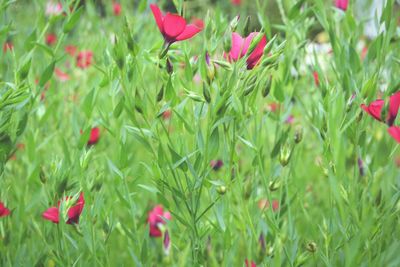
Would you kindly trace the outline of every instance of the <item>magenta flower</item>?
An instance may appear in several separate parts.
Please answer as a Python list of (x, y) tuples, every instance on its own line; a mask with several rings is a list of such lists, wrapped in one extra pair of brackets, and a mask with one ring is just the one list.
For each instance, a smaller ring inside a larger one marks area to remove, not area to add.
[(396, 143), (400, 143), (400, 127), (398, 126), (393, 126), (388, 128), (388, 133), (398, 142)]
[[(67, 213), (68, 219), (66, 223), (69, 224), (74, 224), (79, 222), (79, 218), (83, 210), (85, 202), (84, 199), (83, 194), (81, 191), (79, 198), (75, 204), (75, 205), (68, 209)], [(57, 224), (59, 223), (59, 208), (61, 203), (62, 202), (58, 201), (58, 206), (56, 207), (51, 207), (45, 211), (42, 215), (43, 218)], [(64, 201), (68, 201), (73, 197), (66, 197)]]
[[(386, 122), (389, 126), (392, 126), (397, 116), (400, 104), (400, 91), (392, 95), (389, 99), (389, 112), (386, 118)], [(368, 107), (364, 104), (361, 105), (361, 108), (377, 120), (383, 122), (385, 121), (381, 116), (382, 110), (384, 106), (384, 100), (380, 99), (373, 101)]]
[(157, 25), (167, 44), (171, 44), (177, 41), (182, 41), (190, 38), (199, 33), (202, 29), (193, 24), (188, 25), (185, 19), (177, 14), (166, 13), (164, 16), (161, 11), (157, 5), (151, 3), (150, 7), (154, 16)]
[(247, 258), (245, 261), (245, 266), (248, 267), (257, 267), (256, 263), (253, 261), (249, 261)]
[(211, 160), (210, 165), (211, 166), (213, 170), (217, 171), (222, 168), (223, 164), (223, 161), (219, 159), (220, 160)]
[(161, 237), (162, 235), (161, 226), (167, 223), (166, 222), (165, 220), (171, 220), (171, 215), (169, 212), (165, 211), (161, 205), (156, 205), (148, 214), (148, 218), (147, 222), (149, 223), (150, 228), (149, 235), (152, 237)]
[(335, 3), (336, 7), (344, 11), (346, 11), (348, 7), (349, 1), (350, 0), (336, 0)]
[[(232, 34), (232, 44), (231, 49), (228, 56), (228, 60), (233, 61), (237, 61), (248, 53), (248, 50), (253, 39), (257, 36), (258, 32), (254, 32), (250, 33), (248, 37), (242, 38), (238, 33), (234, 32)], [(248, 57), (246, 61), (247, 65), (247, 69), (253, 69), (259, 62), (263, 54), (264, 49), (267, 43), (267, 39), (264, 35), (263, 37)]]

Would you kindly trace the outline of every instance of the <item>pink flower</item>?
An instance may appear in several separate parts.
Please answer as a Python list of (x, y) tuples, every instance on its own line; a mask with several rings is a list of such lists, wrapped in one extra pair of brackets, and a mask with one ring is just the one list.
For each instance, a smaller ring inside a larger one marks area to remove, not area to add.
[(231, 0), (231, 2), (233, 5), (237, 5), (237, 6), (241, 4), (241, 0)]
[(223, 163), (223, 161), (221, 160), (211, 160), (210, 165), (211, 166), (213, 170), (218, 171), (221, 167), (222, 169)]
[(117, 2), (114, 2), (113, 5), (113, 12), (115, 16), (119, 16), (121, 14), (122, 8), (121, 4)]
[(171, 118), (172, 112), (170, 109), (166, 109), (168, 110), (165, 110), (162, 114), (163, 119), (165, 120), (169, 120)]
[(76, 58), (76, 63), (77, 67), (81, 68), (82, 69), (88, 68), (92, 64), (93, 52), (91, 51), (82, 51), (80, 52), (79, 52)]
[(62, 13), (62, 4), (58, 2), (59, 3), (55, 3), (52, 1), (48, 1), (46, 5), (46, 10), (45, 12), (46, 16), (59, 15)]
[(192, 24), (187, 25), (185, 19), (177, 14), (166, 13), (164, 16), (161, 11), (157, 5), (151, 3), (150, 7), (154, 16), (155, 20), (160, 31), (163, 36), (166, 43), (171, 44), (177, 41), (182, 41), (190, 38), (199, 33), (202, 29), (198, 28), (196, 25)]
[(162, 236), (162, 232), (160, 228), (160, 226), (166, 224), (165, 218), (167, 220), (171, 220), (171, 215), (168, 211), (164, 212), (163, 207), (160, 205), (156, 205), (148, 214), (148, 221), (150, 228), (150, 229), (149, 233), (151, 237), (160, 237)]
[(393, 126), (388, 128), (388, 133), (398, 142), (396, 143), (400, 143), (400, 127), (398, 126)]
[(336, 7), (344, 11), (346, 11), (348, 7), (349, 1), (350, 0), (336, 0), (335, 3)]
[(46, 44), (50, 46), (54, 45), (57, 41), (57, 36), (55, 34), (51, 33), (50, 33), (46, 35)]
[[(66, 223), (69, 224), (74, 224), (79, 222), (79, 218), (83, 210), (85, 202), (84, 199), (83, 194), (81, 191), (79, 198), (75, 204), (75, 205), (68, 209), (67, 214), (68, 219)], [(56, 207), (51, 207), (45, 211), (42, 215), (43, 218), (57, 224), (59, 223), (59, 208), (61, 203), (62, 202), (58, 201), (58, 206)], [(63, 201), (67, 201), (71, 199), (73, 197), (66, 197)]]
[(9, 216), (11, 212), (10, 211), (9, 209), (5, 207), (4, 203), (0, 202), (0, 217), (4, 217)]
[[(389, 110), (388, 114), (386, 118), (386, 123), (390, 126), (392, 126), (397, 116), (400, 104), (400, 91), (390, 96), (389, 101)], [(361, 108), (377, 120), (382, 122), (384, 121), (381, 116), (382, 110), (384, 106), (384, 100), (380, 99), (374, 101), (368, 106), (364, 104), (361, 104)]]
[(256, 263), (253, 261), (250, 262), (247, 258), (245, 261), (245, 266), (248, 267), (257, 267)]
[(54, 69), (56, 77), (62, 82), (68, 81), (70, 78), (68, 74), (64, 72), (60, 69), (59, 68), (55, 68), (55, 71)]
[[(250, 33), (248, 37), (242, 38), (238, 33), (234, 32), (232, 34), (232, 46), (228, 56), (228, 60), (237, 61), (242, 57), (246, 56), (250, 45), (252, 41), (259, 33), (255, 32)], [(262, 57), (264, 48), (267, 44), (267, 40), (264, 35), (255, 48), (248, 57), (246, 61), (247, 65), (247, 69), (251, 69), (255, 67), (258, 63)]]

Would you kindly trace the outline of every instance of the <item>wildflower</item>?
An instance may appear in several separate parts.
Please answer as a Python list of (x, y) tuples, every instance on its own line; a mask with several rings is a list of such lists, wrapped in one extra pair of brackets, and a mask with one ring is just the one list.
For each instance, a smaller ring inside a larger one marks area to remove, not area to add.
[(88, 68), (92, 64), (93, 52), (89, 51), (82, 51), (80, 52), (79, 52), (76, 58), (76, 63), (77, 67), (81, 68), (82, 69)]
[[(390, 126), (392, 126), (397, 116), (400, 104), (400, 91), (392, 95), (389, 99), (389, 112), (386, 118), (386, 123)], [(368, 106), (364, 104), (361, 105), (361, 108), (377, 120), (383, 122), (382, 115), (381, 113), (385, 103), (383, 99), (379, 99), (374, 101)]]
[(5, 207), (4, 203), (0, 202), (0, 217), (2, 217), (9, 216), (11, 212), (10, 211), (9, 209)]
[[(233, 61), (237, 61), (248, 54), (250, 46), (253, 40), (260, 33), (256, 32), (250, 33), (246, 38), (242, 38), (238, 33), (234, 32), (232, 34), (232, 40), (230, 52), (227, 56), (228, 60)], [(253, 51), (250, 51), (251, 52), (246, 61), (247, 65), (247, 69), (253, 69), (259, 62), (263, 54), (264, 48), (268, 42), (264, 34), (261, 39), (256, 46)]]
[(335, 2), (335, 6), (340, 9), (344, 11), (346, 11), (348, 7), (349, 1), (350, 0), (336, 0)]
[(400, 143), (400, 127), (398, 126), (393, 126), (388, 128), (388, 133), (398, 142), (396, 143)]
[(254, 261), (252, 261), (250, 262), (247, 258), (245, 261), (245, 266), (248, 267), (257, 267), (257, 266)]
[(237, 6), (240, 5), (241, 5), (241, 0), (231, 0), (231, 2), (232, 4)]
[[(69, 224), (74, 224), (79, 222), (79, 218), (83, 210), (85, 202), (84, 200), (83, 193), (81, 192), (77, 201), (73, 206), (68, 209), (67, 214), (68, 219), (66, 223)], [(58, 201), (58, 206), (56, 207), (51, 207), (45, 211), (42, 215), (42, 217), (46, 220), (52, 221), (54, 223), (58, 224), (60, 219), (59, 212), (61, 201)], [(67, 197), (63, 200), (67, 202), (73, 198), (71, 197)]]
[(194, 17), (193, 17), (191, 21), (192, 23), (193, 24), (198, 28), (202, 30), (203, 28), (204, 30), (204, 21), (201, 19)]
[(165, 120), (169, 120), (171, 117), (172, 113), (171, 109), (166, 109), (168, 110), (165, 110), (162, 114), (163, 119)]
[(56, 34), (50, 33), (46, 35), (46, 40), (45, 40), (47, 45), (51, 46), (55, 44), (57, 41), (57, 36), (55, 35)]
[(195, 25), (196, 24), (191, 24), (187, 25), (185, 19), (177, 14), (166, 13), (164, 16), (161, 11), (157, 5), (151, 3), (150, 7), (154, 16), (155, 20), (160, 31), (164, 38), (165, 42), (169, 45), (173, 43), (178, 41), (182, 41), (190, 38), (199, 33), (202, 29)]
[(223, 164), (223, 161), (219, 159), (220, 160), (211, 160), (210, 165), (214, 171), (217, 171), (222, 168)]
[(165, 231), (163, 243), (165, 254), (168, 255), (171, 247), (171, 242), (170, 237), (168, 229), (167, 231)]
[(62, 82), (68, 81), (70, 78), (68, 74), (64, 72), (60, 69), (59, 68), (55, 68), (55, 71), (54, 69), (56, 77)]
[[(267, 209), (271, 206), (269, 200), (265, 199), (261, 199), (258, 203), (258, 207), (263, 210), (266, 209)], [(279, 209), (279, 201), (275, 199), (276, 200), (272, 200), (272, 208), (273, 212), (277, 212)]]
[(164, 208), (160, 205), (156, 205), (148, 214), (148, 221), (150, 228), (149, 235), (152, 237), (160, 237), (162, 236), (162, 232), (161, 230), (162, 226), (166, 224), (166, 220), (171, 220), (171, 215), (168, 211), (164, 212)]
[(93, 145), (97, 143), (100, 137), (100, 129), (97, 127), (95, 127), (91, 129), (90, 136), (87, 144), (88, 146)]
[(113, 2), (113, 13), (115, 16), (119, 16), (121, 14), (122, 8), (121, 4), (117, 2)]
[(357, 159), (358, 169), (359, 167), (359, 172), (360, 176), (364, 176), (365, 174), (364, 166), (363, 161), (360, 157)]

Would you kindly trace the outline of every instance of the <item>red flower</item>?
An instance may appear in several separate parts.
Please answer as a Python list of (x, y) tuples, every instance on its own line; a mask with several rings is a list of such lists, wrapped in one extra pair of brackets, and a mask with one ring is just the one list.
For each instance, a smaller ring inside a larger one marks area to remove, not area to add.
[(165, 219), (170, 220), (171, 220), (171, 215), (168, 211), (164, 212), (163, 207), (160, 205), (156, 205), (148, 214), (148, 221), (150, 228), (150, 229), (149, 233), (151, 237), (159, 237), (163, 236), (161, 231), (160, 226), (166, 224), (166, 223)]
[(11, 212), (10, 211), (8, 208), (7, 209), (1, 201), (0, 204), (0, 217), (4, 217), (10, 215)]
[(336, 7), (344, 11), (346, 11), (348, 7), (349, 1), (350, 0), (336, 0), (335, 3)]
[[(390, 126), (392, 126), (397, 116), (400, 104), (400, 91), (392, 95), (389, 99), (389, 112), (386, 119), (386, 123)], [(375, 101), (373, 101), (368, 107), (364, 104), (361, 105), (361, 108), (369, 114), (374, 118), (379, 121), (384, 121), (381, 116), (383, 106), (385, 105), (384, 100), (380, 99), (379, 99)]]
[(65, 48), (65, 52), (72, 56), (75, 56), (76, 52), (77, 52), (77, 48), (75, 46), (71, 45), (67, 45)]
[(204, 29), (204, 21), (201, 19), (195, 17), (193, 18), (192, 19), (192, 23), (200, 29), (202, 29), (200, 30)]
[(59, 68), (55, 68), (55, 74), (58, 79), (62, 82), (68, 81), (70, 78), (68, 74), (64, 72), (60, 69)]
[(54, 45), (57, 41), (57, 36), (55, 34), (51, 33), (50, 33), (46, 35), (46, 44), (50, 46)]
[(113, 12), (115, 16), (119, 16), (122, 10), (122, 7), (120, 3), (116, 2), (114, 2), (113, 5)]
[(192, 24), (187, 25), (185, 19), (177, 14), (172, 14), (168, 12), (166, 15), (163, 15), (161, 11), (157, 5), (151, 3), (150, 7), (151, 9), (158, 27), (166, 42), (166, 43), (171, 44), (177, 41), (182, 41), (190, 38), (199, 33), (202, 29), (198, 28), (196, 25)]
[(6, 50), (12, 51), (14, 47), (12, 43), (13, 42), (5, 42), (3, 45), (3, 53), (5, 53), (8, 51)]
[(313, 72), (314, 82), (317, 87), (319, 87), (320, 83), (319, 79), (319, 75), (317, 71), (315, 71)]
[(231, 0), (231, 3), (234, 5), (240, 5), (241, 4), (241, 0)]
[(88, 68), (92, 63), (93, 53), (90, 51), (82, 51), (80, 52), (79, 52), (76, 58), (76, 63), (77, 67), (81, 68), (82, 69)]
[(97, 143), (100, 137), (100, 129), (97, 127), (95, 127), (91, 129), (91, 131), (89, 139), (87, 144), (89, 145), (93, 145)]
[(245, 261), (245, 266), (248, 267), (257, 267), (254, 261), (249, 262), (249, 261), (247, 258)]
[(165, 120), (169, 120), (171, 118), (172, 112), (170, 109), (166, 109), (168, 110), (165, 110), (162, 114), (163, 119)]
[[(68, 219), (66, 223), (69, 224), (74, 224), (79, 222), (79, 218), (83, 210), (85, 202), (84, 199), (82, 191), (75, 205), (68, 209), (67, 214)], [(58, 201), (58, 207), (51, 207), (45, 211), (42, 215), (42, 217), (46, 220), (53, 221), (51, 222), (59, 224), (59, 208), (61, 203), (62, 202)], [(73, 197), (66, 197), (64, 201), (68, 201)]]
[[(243, 57), (247, 54), (249, 47), (252, 41), (258, 34), (258, 32), (254, 32), (250, 33), (248, 37), (242, 38), (238, 33), (234, 32), (232, 34), (232, 46), (228, 56), (228, 60), (236, 61)], [(262, 57), (264, 48), (267, 44), (267, 40), (265, 36), (263, 36), (259, 43), (258, 43), (256, 47), (248, 57), (246, 61), (247, 65), (247, 69), (251, 69), (255, 67), (258, 63)]]
[(389, 127), (388, 130), (389, 134), (398, 142), (396, 143), (400, 143), (400, 127), (398, 126), (391, 126), (393, 127)]

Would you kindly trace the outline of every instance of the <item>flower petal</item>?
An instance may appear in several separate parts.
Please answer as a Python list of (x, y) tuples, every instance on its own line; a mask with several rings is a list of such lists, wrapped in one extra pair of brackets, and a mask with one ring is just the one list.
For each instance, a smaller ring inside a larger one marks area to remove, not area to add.
[(192, 24), (188, 25), (187, 25), (182, 33), (180, 34), (176, 38), (177, 41), (180, 41), (188, 39), (192, 37), (201, 31), (202, 29)]
[(266, 36), (263, 36), (263, 37), (258, 44), (247, 60), (247, 68), (250, 69), (254, 68), (258, 63), (263, 55), (265, 46), (266, 46), (267, 42)]
[(52, 208), (47, 209), (42, 215), (43, 218), (47, 220), (52, 221), (54, 223), (59, 223), (59, 212), (58, 208), (54, 207), (50, 207)]
[(68, 214), (68, 219), (67, 224), (78, 223), (79, 219), (80, 216), (83, 210), (85, 202), (83, 197), (83, 193), (81, 193), (77, 202), (75, 206), (71, 207), (68, 211), (67, 216)]
[(374, 101), (368, 106), (367, 106), (363, 104), (362, 103), (361, 108), (369, 114), (374, 118), (379, 121), (381, 121), (381, 112), (384, 105), (384, 100), (379, 99), (379, 100)]
[(388, 133), (398, 142), (396, 143), (400, 143), (400, 127), (396, 126), (393, 126), (388, 128)]
[(238, 33), (234, 32), (232, 34), (232, 38), (231, 49), (229, 55), (231, 60), (236, 61), (241, 57), (241, 52), (244, 42), (244, 40)]
[(245, 38), (242, 49), (241, 53), (241, 57), (245, 56), (247, 53), (250, 45), (253, 39), (253, 38), (257, 36), (258, 32), (253, 32), (251, 33)]
[(389, 107), (388, 122), (387, 122), (389, 126), (392, 126), (397, 116), (400, 105), (400, 91), (398, 92), (397, 92), (390, 97), (389, 103)]
[(163, 28), (163, 16), (161, 11), (157, 5), (153, 4), (151, 4), (150, 7), (152, 11), (154, 17), (157, 25), (159, 29), (162, 34), (164, 33)]
[(180, 16), (176, 14), (174, 14), (166, 13), (168, 14), (164, 17), (163, 26), (164, 33), (166, 37), (169, 41), (176, 41), (175, 37), (176, 37), (182, 33), (185, 29), (186, 25), (186, 23), (185, 19)]

